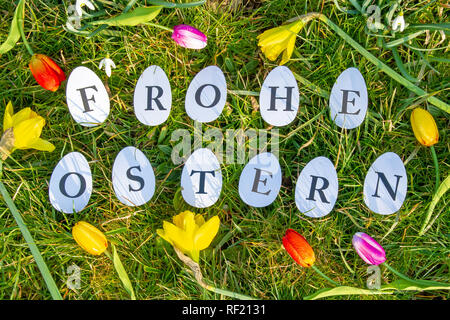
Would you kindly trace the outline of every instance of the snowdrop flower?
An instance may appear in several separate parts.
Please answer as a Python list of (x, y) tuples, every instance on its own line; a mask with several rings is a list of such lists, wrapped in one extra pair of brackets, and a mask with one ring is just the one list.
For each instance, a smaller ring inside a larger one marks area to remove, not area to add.
[(76, 4), (75, 5), (77, 14), (81, 17), (82, 15), (82, 6), (86, 5), (89, 9), (94, 10), (95, 10), (95, 8), (91, 1), (87, 0), (76, 0)]
[(392, 25), (392, 29), (393, 31), (397, 31), (398, 27), (400, 32), (404, 32), (402, 31), (404, 30), (406, 25), (405, 22), (403, 15), (403, 12), (400, 12), (399, 16), (398, 16), (393, 20)]
[(101, 60), (98, 67), (100, 68), (98, 69), (102, 69), (103, 65), (106, 73), (109, 78), (111, 75), (111, 67), (114, 68), (116, 68), (116, 66), (114, 62), (109, 58), (105, 58)]

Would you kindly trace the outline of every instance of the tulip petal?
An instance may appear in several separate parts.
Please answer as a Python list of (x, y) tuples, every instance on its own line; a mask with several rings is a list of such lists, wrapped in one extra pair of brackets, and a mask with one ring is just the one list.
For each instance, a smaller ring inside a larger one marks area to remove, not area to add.
[(65, 76), (61, 69), (56, 64), (53, 60), (46, 56), (41, 54), (36, 54), (32, 56), (29, 67), (37, 83), (45, 89), (52, 91), (56, 91), (59, 87), (61, 81), (65, 80)]
[(384, 250), (382, 246), (370, 236), (366, 234), (361, 232), (357, 232), (353, 237), (352, 242), (353, 246), (360, 257), (367, 263), (373, 265), (378, 265), (382, 263), (386, 260), (386, 255)]
[(53, 144), (46, 140), (39, 138), (28, 146), (31, 148), (36, 149), (42, 151), (46, 151), (50, 152), (54, 151), (55, 147)]
[(300, 265), (304, 267), (310, 267), (314, 264), (315, 260), (315, 255), (313, 250), (309, 244), (304, 237), (294, 230), (292, 229), (288, 229), (285, 235), (282, 240), (283, 245), (291, 257)]
[(106, 249), (108, 245), (107, 240), (104, 234), (99, 230), (90, 224), (84, 221), (80, 221), (74, 226), (72, 230), (72, 234), (76, 242), (86, 251), (94, 255), (99, 255), (103, 253)]
[(44, 55), (41, 55), (42, 62), (43, 60), (51, 70), (52, 69), (57, 76), (59, 81), (61, 82), (65, 80), (66, 78), (65, 74), (64, 73), (60, 67), (49, 57)]
[(13, 118), (12, 120), (13, 114), (13, 107), (11, 102), (10, 100), (6, 107), (4, 116), (3, 127), (3, 131), (5, 131), (13, 126)]
[(410, 120), (414, 134), (416, 138), (422, 145), (427, 146), (431, 146), (435, 144), (439, 141), (439, 132), (435, 121), (433, 117), (427, 110), (420, 108), (415, 108), (411, 114)]
[(219, 216), (214, 216), (206, 222), (199, 228), (195, 234), (194, 239), (194, 247), (198, 250), (202, 250), (207, 248), (210, 244), (216, 235), (218, 231), (220, 225), (220, 221), (218, 217)]
[(200, 49), (204, 48), (207, 44), (207, 38), (205, 34), (193, 27), (188, 25), (176, 25), (172, 34), (172, 38), (177, 44), (186, 48), (195, 49)]

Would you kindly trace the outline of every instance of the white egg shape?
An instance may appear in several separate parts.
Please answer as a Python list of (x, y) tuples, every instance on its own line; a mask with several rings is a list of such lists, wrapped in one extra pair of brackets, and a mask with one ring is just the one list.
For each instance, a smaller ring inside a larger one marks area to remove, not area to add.
[(358, 127), (363, 122), (367, 112), (368, 104), (368, 95), (366, 83), (361, 73), (357, 68), (352, 67), (343, 71), (338, 77), (331, 91), (329, 101), (330, 112), (331, 118), (340, 128), (351, 129)]
[(244, 168), (240, 176), (239, 183), (239, 194), (242, 200), (247, 204), (254, 207), (265, 207), (271, 204), (276, 198), (280, 190), (282, 179), (282, 174), (280, 165), (278, 160), (271, 152), (266, 152), (257, 155), (250, 159)]
[(182, 171), (181, 180), (182, 195), (185, 201), (190, 205), (194, 207), (201, 208), (209, 207), (217, 201), (220, 195), (222, 187), (222, 175), (219, 161), (212, 151), (206, 148), (202, 148), (194, 151), (189, 157), (185, 163)]
[(373, 163), (369, 169), (364, 182), (364, 201), (370, 210), (378, 214), (387, 215), (397, 212), (401, 207), (406, 197), (408, 180), (405, 167), (399, 156), (395, 153), (391, 152), (387, 152), (378, 157)]
[(142, 151), (132, 146), (129, 146), (122, 149), (118, 154), (115, 159), (112, 171), (112, 181), (114, 190), (117, 197), (122, 203), (128, 206), (140, 206), (150, 201), (155, 191), (155, 177), (153, 169), (149, 161)]
[(267, 76), (264, 81), (261, 88), (259, 99), (260, 110), (262, 118), (271, 125), (276, 126), (284, 126), (292, 122), (296, 117), (299, 106), (299, 91), (296, 79), (290, 69), (285, 66), (278, 66), (271, 71)]
[(155, 65), (146, 68), (138, 80), (134, 92), (134, 97), (133, 101), (135, 114), (138, 120), (142, 123), (149, 126), (155, 126), (164, 123), (169, 116), (171, 110), (172, 100), (171, 86), (167, 76), (163, 69)]
[(105, 121), (109, 114), (110, 110), (110, 100), (106, 89), (100, 78), (90, 69), (83, 66), (79, 66), (72, 71), (68, 79), (66, 89), (66, 99), (69, 110), (74, 120), (82, 126), (91, 127), (95, 126)]
[(327, 157), (320, 156), (311, 160), (302, 170), (297, 181), (295, 191), (295, 200), (298, 210), (309, 217), (318, 218), (325, 216), (333, 210), (338, 196), (338, 180), (337, 173), (332, 162)]
[(227, 96), (227, 88), (225, 76), (220, 68), (216, 66), (208, 66), (195, 75), (188, 88), (185, 99), (185, 108), (188, 115), (193, 120), (201, 122), (211, 122), (218, 118), (222, 112), (226, 102)]
[(88, 203), (92, 192), (92, 177), (89, 165), (85, 157), (80, 152), (71, 152), (62, 158), (55, 167), (50, 178), (49, 189), (49, 198), (52, 205), (56, 210), (69, 214), (83, 210)]

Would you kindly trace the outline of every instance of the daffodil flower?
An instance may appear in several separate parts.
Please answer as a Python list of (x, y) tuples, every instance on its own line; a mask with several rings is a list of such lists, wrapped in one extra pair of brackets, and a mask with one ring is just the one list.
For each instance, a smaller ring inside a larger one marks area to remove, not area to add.
[(393, 31), (397, 31), (398, 28), (400, 32), (403, 32), (406, 26), (406, 24), (403, 16), (403, 12), (401, 12), (392, 22), (392, 29)]
[(89, 9), (94, 10), (95, 10), (95, 8), (91, 1), (87, 0), (76, 0), (75, 8), (78, 15), (79, 16), (81, 17), (82, 15), (82, 6), (86, 5)]
[(197, 215), (189, 211), (185, 211), (173, 217), (173, 224), (166, 221), (163, 222), (163, 229), (158, 229), (157, 234), (179, 250), (184, 254), (188, 254), (197, 264), (199, 260), (199, 252), (208, 247), (216, 235), (218, 231), (220, 223), (218, 216), (211, 217), (206, 223), (202, 215), (197, 214)]
[(297, 20), (297, 21), (278, 27), (267, 30), (263, 33), (257, 37), (259, 39), (258, 46), (260, 46), (262, 51), (267, 58), (272, 61), (275, 61), (280, 54), (284, 51), (280, 65), (285, 64), (290, 58), (293, 52), (295, 44), (296, 36), (306, 23), (301, 19)]
[(39, 150), (52, 152), (55, 148), (53, 144), (40, 138), (41, 133), (45, 123), (45, 119), (33, 111), (29, 108), (25, 108), (13, 115), (13, 107), (10, 101), (6, 107), (3, 124), (3, 135), (0, 144), (0, 154), (2, 154), (2, 160), (6, 159), (9, 155), (12, 152), (16, 149), (28, 149), (30, 148)]
[(114, 62), (109, 58), (105, 58), (101, 60), (98, 67), (99, 67), (100, 71), (104, 66), (107, 76), (110, 77), (111, 75), (111, 68), (116, 68), (116, 66)]

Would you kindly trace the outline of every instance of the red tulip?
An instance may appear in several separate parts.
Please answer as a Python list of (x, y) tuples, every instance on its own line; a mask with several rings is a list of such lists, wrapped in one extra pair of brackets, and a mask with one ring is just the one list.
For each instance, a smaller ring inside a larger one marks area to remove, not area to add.
[(34, 77), (40, 86), (44, 87), (43, 88), (54, 92), (58, 89), (62, 81), (63, 81), (67, 78), (64, 73), (61, 69), (52, 59), (45, 55), (41, 54), (33, 54), (33, 55), (29, 64), (29, 67)]
[(297, 232), (291, 229), (288, 229), (285, 234), (282, 240), (283, 245), (291, 257), (299, 264), (303, 267), (310, 267), (314, 264), (315, 260), (315, 255), (313, 250), (309, 244), (304, 237)]

